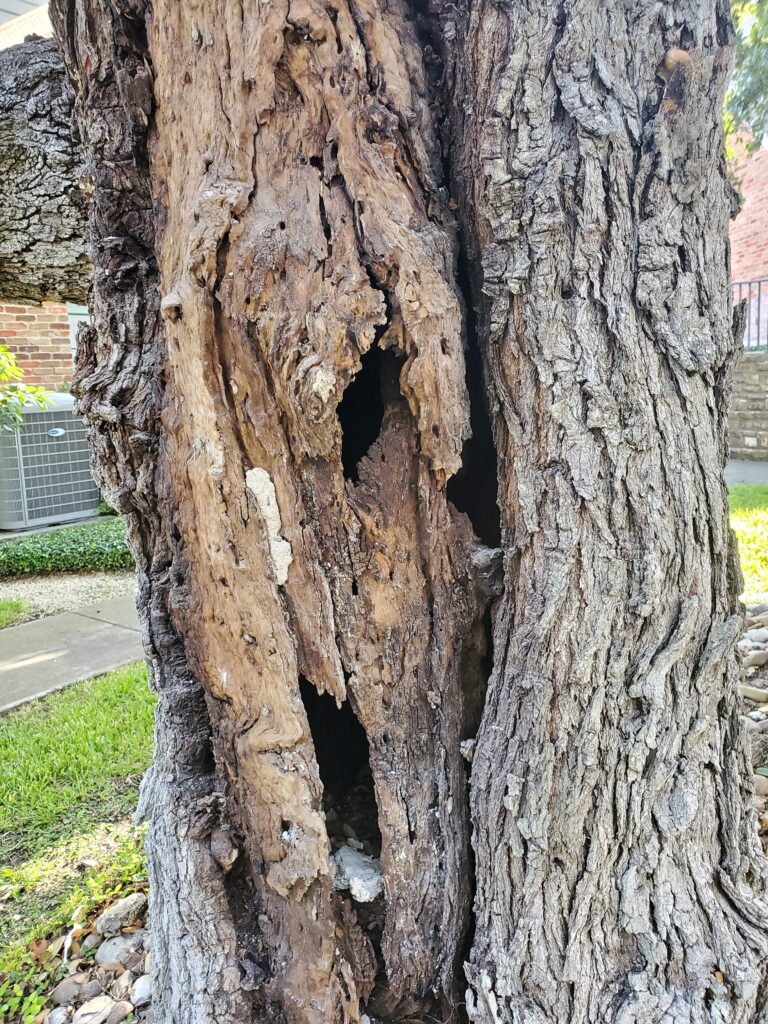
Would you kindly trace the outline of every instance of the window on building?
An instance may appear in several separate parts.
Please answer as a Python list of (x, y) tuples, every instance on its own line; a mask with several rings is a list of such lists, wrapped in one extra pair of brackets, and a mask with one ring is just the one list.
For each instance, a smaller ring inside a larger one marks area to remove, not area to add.
[(73, 360), (76, 354), (76, 347), (78, 326), (81, 322), (90, 323), (90, 317), (88, 307), (84, 305), (79, 305), (68, 303), (67, 310), (69, 325), (70, 346)]

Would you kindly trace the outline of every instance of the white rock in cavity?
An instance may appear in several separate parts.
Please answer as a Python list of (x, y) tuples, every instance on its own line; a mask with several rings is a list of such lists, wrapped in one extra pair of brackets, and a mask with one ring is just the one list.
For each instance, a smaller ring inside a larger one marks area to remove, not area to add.
[(361, 903), (369, 903), (376, 899), (383, 891), (383, 879), (378, 861), (366, 854), (345, 845), (339, 848), (332, 858), (336, 868), (334, 883), (335, 890), (348, 890), (355, 901)]
[(247, 471), (245, 478), (246, 486), (255, 499), (268, 532), (270, 557), (278, 586), (285, 584), (288, 574), (288, 569), (292, 561), (292, 551), (290, 543), (281, 536), (281, 518), (273, 481), (268, 472), (262, 468), (256, 467)]
[(476, 743), (476, 738), (472, 738), (461, 741), (460, 746), (460, 752), (462, 757), (469, 763), (473, 762)]

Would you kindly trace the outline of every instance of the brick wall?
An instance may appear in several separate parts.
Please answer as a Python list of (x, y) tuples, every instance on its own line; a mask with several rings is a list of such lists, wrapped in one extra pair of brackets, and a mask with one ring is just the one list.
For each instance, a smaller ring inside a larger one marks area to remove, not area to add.
[(20, 366), (24, 371), (24, 382), (32, 384), (42, 384), (53, 391), (72, 381), (73, 366), (70, 341), (69, 319), (66, 305), (45, 302), (42, 306), (29, 307), (20, 305), (0, 304), (0, 344), (6, 344), (17, 357)]
[(735, 174), (739, 181), (744, 203), (730, 230), (732, 268), (731, 277), (734, 282), (768, 277), (768, 148), (761, 148), (750, 155), (743, 155), (736, 165)]
[[(761, 148), (751, 154), (741, 151), (735, 170), (743, 197), (743, 205), (730, 230), (731, 252), (731, 279), (735, 282), (768, 278), (768, 149)], [(768, 459), (768, 351), (745, 352), (736, 370), (729, 419), (730, 446), (732, 458)], [(752, 345), (765, 345), (768, 337), (768, 292), (763, 286), (758, 317), (757, 292), (753, 289), (745, 339)], [(742, 298), (749, 298), (749, 291), (742, 289)]]

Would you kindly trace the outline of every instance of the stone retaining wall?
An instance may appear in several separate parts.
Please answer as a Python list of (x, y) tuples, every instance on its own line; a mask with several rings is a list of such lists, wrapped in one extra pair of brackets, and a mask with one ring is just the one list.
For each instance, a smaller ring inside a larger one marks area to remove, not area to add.
[(729, 420), (729, 428), (731, 457), (737, 459), (768, 459), (768, 351), (745, 352), (735, 372)]

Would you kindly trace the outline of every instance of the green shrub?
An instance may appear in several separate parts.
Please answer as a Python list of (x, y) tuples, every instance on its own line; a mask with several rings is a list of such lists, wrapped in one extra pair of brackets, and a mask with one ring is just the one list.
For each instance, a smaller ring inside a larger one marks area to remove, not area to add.
[(18, 429), (23, 421), (23, 409), (25, 405), (32, 404), (44, 409), (48, 405), (43, 387), (33, 385), (22, 384), (23, 372), (18, 365), (16, 357), (9, 349), (7, 345), (0, 345), (0, 431), (10, 431)]
[(104, 517), (101, 521), (0, 542), (0, 578), (34, 574), (119, 570), (131, 568), (134, 562), (125, 541), (125, 529), (122, 520), (117, 517)]

